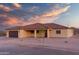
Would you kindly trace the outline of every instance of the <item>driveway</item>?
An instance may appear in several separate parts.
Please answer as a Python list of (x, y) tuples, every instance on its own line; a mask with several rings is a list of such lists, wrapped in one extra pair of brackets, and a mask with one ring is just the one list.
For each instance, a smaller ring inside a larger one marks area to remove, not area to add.
[(3, 55), (79, 55), (79, 53), (75, 52), (66, 51), (62, 50), (52, 49), (45, 48), (42, 46), (38, 47), (26, 46), (17, 46), (19, 47), (10, 48), (6, 48), (2, 49), (4, 48), (0, 49), (0, 54)]
[(16, 38), (12, 38), (0, 37), (0, 54), (4, 54), (5, 55), (6, 54), (11, 55), (9, 54), (14, 55), (19, 55), (17, 54), (26, 55), (74, 55), (79, 54), (79, 39), (77, 38), (35, 38), (37, 39), (33, 38), (22, 38), (24, 39)]

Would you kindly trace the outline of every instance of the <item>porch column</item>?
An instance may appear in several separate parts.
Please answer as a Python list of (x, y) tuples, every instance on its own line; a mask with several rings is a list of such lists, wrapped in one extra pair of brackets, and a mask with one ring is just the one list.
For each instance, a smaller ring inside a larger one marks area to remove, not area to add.
[(49, 29), (47, 29), (47, 38), (51, 37), (49, 36), (50, 32), (49, 34)]
[(38, 31), (34, 30), (34, 37), (36, 38), (37, 37), (36, 32)]

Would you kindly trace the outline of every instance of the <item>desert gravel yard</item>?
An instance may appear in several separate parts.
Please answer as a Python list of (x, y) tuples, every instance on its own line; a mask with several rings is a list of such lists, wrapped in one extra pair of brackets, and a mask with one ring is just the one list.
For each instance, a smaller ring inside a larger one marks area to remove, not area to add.
[(0, 54), (3, 55), (1, 54), (6, 55), (20, 55), (18, 54), (23, 55), (79, 55), (79, 39), (77, 38), (35, 38), (37, 39), (33, 38), (22, 38), (24, 39), (16, 38), (12, 38), (0, 37)]

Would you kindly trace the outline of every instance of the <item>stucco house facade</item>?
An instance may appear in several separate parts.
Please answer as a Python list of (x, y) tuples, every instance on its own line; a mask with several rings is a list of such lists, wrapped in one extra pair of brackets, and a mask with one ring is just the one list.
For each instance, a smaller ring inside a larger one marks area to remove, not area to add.
[(75, 29), (71, 28), (61, 25), (53, 23), (42, 24), (40, 23), (34, 23), (36, 24), (32, 24), (24, 26), (18, 26), (10, 28), (9, 27), (6, 31), (6, 36), (9, 37), (23, 38), (45, 38), (58, 37), (72, 37), (74, 34), (74, 30)]

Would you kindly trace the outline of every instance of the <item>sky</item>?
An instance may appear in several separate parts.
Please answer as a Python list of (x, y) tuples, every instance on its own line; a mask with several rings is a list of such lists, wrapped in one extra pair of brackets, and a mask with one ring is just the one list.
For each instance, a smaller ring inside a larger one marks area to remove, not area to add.
[(71, 27), (75, 27), (79, 28), (79, 4), (77, 3), (0, 3), (0, 30), (6, 29), (7, 27), (18, 26), (22, 26), (35, 23), (56, 23), (62, 25)]

